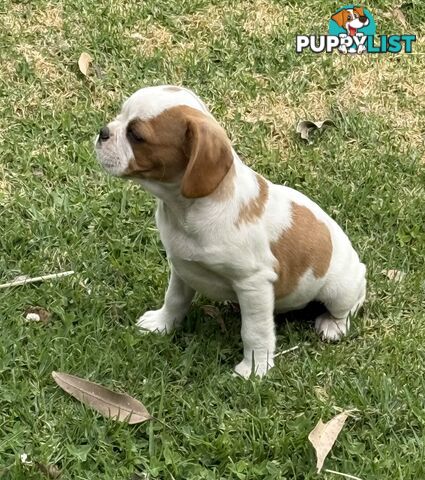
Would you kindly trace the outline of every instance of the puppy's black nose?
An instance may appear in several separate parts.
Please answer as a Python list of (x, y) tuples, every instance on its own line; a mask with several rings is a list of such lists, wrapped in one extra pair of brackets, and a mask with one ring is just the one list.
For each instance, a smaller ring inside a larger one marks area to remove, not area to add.
[(359, 19), (361, 23), (366, 23), (368, 20), (369, 19), (365, 16), (360, 16)]
[(109, 139), (110, 135), (110, 132), (108, 127), (106, 126), (101, 128), (99, 134), (99, 138), (101, 141), (105, 141), (105, 140)]

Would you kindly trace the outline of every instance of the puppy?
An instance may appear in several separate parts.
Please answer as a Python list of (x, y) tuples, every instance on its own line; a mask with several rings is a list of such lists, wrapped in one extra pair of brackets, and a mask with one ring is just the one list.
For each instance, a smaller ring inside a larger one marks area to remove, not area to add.
[[(331, 18), (333, 20), (342, 28), (346, 30), (346, 33), (340, 34), (341, 37), (354, 36), (360, 37), (364, 35), (357, 30), (364, 27), (369, 24), (369, 18), (366, 16), (362, 7), (353, 7), (355, 8), (344, 9), (334, 14)], [(348, 51), (351, 53), (362, 53), (366, 51), (366, 45), (360, 45), (356, 48), (352, 47)], [(347, 53), (347, 47), (343, 45), (339, 48), (342, 53)]]
[(341, 10), (333, 15), (331, 18), (341, 27), (345, 29), (347, 34), (351, 36), (357, 35), (357, 30), (366, 26), (369, 24), (369, 20), (365, 14), (363, 8), (359, 7), (354, 8)]
[(138, 319), (137, 326), (146, 331), (169, 332), (181, 323), (189, 308), (196, 291), (215, 300), (228, 300), (239, 303), (242, 317), (243, 360), (235, 367), (236, 373), (246, 378), (253, 372), (262, 377), (274, 364), (275, 342), (274, 313), (303, 308), (312, 300), (319, 300), (328, 310), (316, 319), (316, 330), (326, 340), (337, 340), (348, 331), (350, 318), (361, 306), (365, 297), (365, 268), (344, 232), (319, 206), (302, 194), (290, 188), (273, 184), (244, 164), (234, 150), (224, 130), (212, 116), (203, 102), (190, 90), (174, 86), (158, 86), (140, 89), (125, 102), (119, 115), (99, 132), (95, 145), (98, 160), (109, 174), (135, 181), (158, 198), (156, 221), (169, 260), (171, 272), (163, 308), (145, 313)]

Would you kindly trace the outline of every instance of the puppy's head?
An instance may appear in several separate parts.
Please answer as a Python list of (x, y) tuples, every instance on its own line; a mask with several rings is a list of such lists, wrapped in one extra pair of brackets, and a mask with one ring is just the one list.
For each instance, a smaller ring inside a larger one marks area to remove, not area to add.
[(353, 7), (355, 8), (345, 9), (341, 10), (335, 14), (331, 17), (339, 26), (345, 29), (351, 35), (356, 35), (357, 30), (369, 24), (369, 20), (365, 14), (362, 7)]
[(233, 154), (230, 142), (225, 132), (210, 114), (202, 101), (192, 92), (183, 88), (171, 86), (160, 86), (141, 89), (134, 94), (124, 103), (121, 113), (110, 123), (102, 128), (96, 140), (96, 152), (99, 161), (110, 174), (122, 177), (144, 180), (158, 183), (179, 184), (182, 195), (188, 198), (196, 198), (206, 196), (214, 191), (226, 175), (233, 163)]

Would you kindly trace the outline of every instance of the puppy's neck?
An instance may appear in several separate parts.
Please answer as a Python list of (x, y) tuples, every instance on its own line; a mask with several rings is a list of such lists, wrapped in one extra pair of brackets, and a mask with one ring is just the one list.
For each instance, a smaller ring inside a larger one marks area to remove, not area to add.
[(233, 150), (233, 164), (217, 189), (208, 196), (197, 198), (187, 198), (182, 195), (180, 182), (166, 183), (138, 178), (136, 182), (158, 199), (162, 210), (167, 212), (167, 216), (172, 218), (185, 229), (190, 227), (193, 222), (198, 223), (203, 219), (202, 223), (206, 229), (210, 225), (232, 220), (243, 203), (249, 202), (256, 184), (255, 172), (242, 162), (238, 155)]

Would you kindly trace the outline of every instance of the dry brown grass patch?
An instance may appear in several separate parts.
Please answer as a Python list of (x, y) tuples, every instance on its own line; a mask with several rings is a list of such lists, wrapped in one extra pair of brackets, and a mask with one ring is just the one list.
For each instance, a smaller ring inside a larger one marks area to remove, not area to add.
[(3, 203), (4, 202), (10, 197), (12, 190), (12, 186), (8, 178), (4, 167), (0, 165), (0, 199)]
[(18, 52), (22, 54), (25, 58), (28, 64), (32, 66), (39, 77), (43, 79), (47, 79), (51, 81), (55, 81), (59, 80), (63, 81), (63, 72), (49, 59), (37, 50), (34, 49), (33, 45), (26, 44), (22, 44), (17, 46)]
[(33, 11), (28, 9), (25, 5), (19, 4), (14, 4), (8, 9), (8, 13), (2, 17), (2, 23), (4, 28), (14, 35), (22, 35), (27, 34), (42, 33), (51, 35), (54, 31), (61, 31), (63, 28), (63, 8), (55, 5), (49, 5), (45, 8)]
[(296, 103), (291, 102), (285, 95), (272, 92), (263, 93), (250, 102), (242, 101), (239, 97), (229, 98), (227, 112), (224, 118), (229, 120), (237, 114), (241, 115), (243, 121), (254, 124), (260, 122), (267, 124), (271, 127), (271, 133), (270, 144), (271, 148), (287, 149), (290, 143), (290, 138), (294, 131), (299, 120), (305, 119), (316, 120), (322, 120), (328, 117), (327, 97), (322, 91), (316, 90), (311, 90), (304, 94), (301, 100)]
[(49, 5), (48, 7), (42, 10), (36, 12), (33, 24), (34, 31), (43, 31), (46, 29), (51, 29), (62, 30), (63, 26), (63, 11), (62, 7), (55, 6)]
[(239, 107), (239, 113), (241, 113), (243, 120), (250, 123), (255, 123), (259, 121), (272, 125), (277, 129), (286, 129), (294, 127), (299, 120), (307, 118), (313, 120), (320, 120), (325, 118), (327, 113), (326, 98), (323, 92), (315, 91), (309, 91), (303, 97), (301, 102), (296, 105), (291, 104), (285, 96), (273, 92), (258, 96), (254, 101), (245, 107)]
[[(414, 68), (402, 57), (392, 57), (380, 58), (365, 56), (359, 58), (347, 59), (353, 62), (348, 66), (344, 58), (336, 61), (340, 68), (350, 68), (352, 74), (341, 90), (336, 92), (335, 99), (343, 110), (356, 108), (366, 114), (371, 113), (383, 118), (393, 126), (396, 135), (402, 131), (414, 145), (419, 145), (423, 143), (424, 118), (419, 107), (421, 99), (425, 97), (425, 77), (423, 69)], [(399, 97), (401, 92), (404, 97)]]
[(6, 14), (2, 15), (1, 22), (2, 20), (2, 28), (12, 34), (17, 34), (21, 33), (21, 30), (23, 26), (23, 22), (22, 20), (24, 12), (24, 5), (20, 4), (12, 4), (14, 5), (9, 5), (9, 7)]
[(247, 11), (247, 17), (243, 24), (244, 30), (249, 34), (253, 34), (262, 37), (270, 35), (274, 31), (276, 27), (284, 23), (288, 9), (288, 7), (281, 6), (266, 0), (256, 0), (252, 2), (241, 2), (238, 10), (242, 12)]
[(128, 35), (136, 42), (135, 48), (146, 56), (151, 56), (158, 50), (170, 50), (173, 46), (172, 40), (173, 36), (171, 32), (166, 28), (160, 25), (151, 23), (152, 24), (142, 25), (133, 32)]
[(211, 6), (203, 10), (198, 11), (192, 14), (182, 16), (177, 19), (187, 36), (187, 40), (178, 39), (165, 27), (161, 25), (152, 23), (144, 24), (140, 24), (129, 36), (135, 40), (137, 51), (151, 57), (157, 50), (161, 50), (171, 54), (178, 55), (195, 50), (198, 52), (202, 49), (207, 47), (213, 37), (224, 30), (223, 18), (228, 12), (228, 8), (219, 8), (215, 6)]
[(224, 19), (226, 15), (228, 15), (231, 10), (227, 7), (208, 6), (209, 7), (191, 14), (183, 16), (179, 19), (187, 30), (189, 34), (203, 33), (208, 32), (209, 35), (213, 34), (214, 35), (224, 30)]

